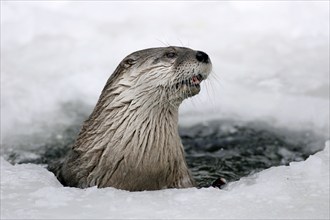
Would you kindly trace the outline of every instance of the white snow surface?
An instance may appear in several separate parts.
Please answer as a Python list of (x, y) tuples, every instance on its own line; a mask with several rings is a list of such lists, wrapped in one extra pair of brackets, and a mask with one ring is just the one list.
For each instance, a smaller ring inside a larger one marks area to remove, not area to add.
[(69, 219), (121, 219), (126, 218), (149, 219), (211, 219), (329, 219), (329, 142), (327, 142), (325, 149), (309, 157), (305, 162), (293, 162), (288, 166), (273, 167), (252, 176), (246, 177), (237, 182), (230, 183), (225, 189), (206, 188), (200, 189), (193, 188), (185, 189), (169, 189), (157, 191), (130, 192), (111, 188), (99, 189), (95, 187), (83, 189), (64, 187), (58, 182), (55, 176), (42, 167), (35, 164), (11, 165), (1, 158), (1, 218), (28, 219), (46, 219), (51, 218), (58, 219), (62, 218)]
[[(57, 126), (71, 124), (73, 119), (62, 112), (61, 103), (79, 100), (90, 106), (94, 105), (107, 79), (121, 60), (131, 52), (145, 48), (172, 45), (185, 46), (208, 52), (213, 64), (213, 71), (208, 81), (203, 82), (201, 94), (184, 102), (180, 110), (180, 125), (188, 125), (215, 119), (234, 119), (240, 121), (262, 121), (276, 126), (297, 130), (307, 128), (328, 138), (329, 134), (329, 1), (193, 1), (166, 2), (84, 1), (1, 1), (1, 143), (10, 143), (14, 148), (19, 134), (31, 135), (44, 132), (45, 136)], [(168, 218), (283, 219), (329, 219), (329, 141), (324, 150), (310, 157), (305, 161), (292, 163), (288, 166), (273, 167), (230, 184), (224, 191), (211, 188), (199, 189), (172, 189), (148, 192), (128, 192), (110, 188), (102, 189), (93, 188), (81, 189), (62, 187), (53, 175), (41, 166), (32, 164), (12, 165), (1, 158), (1, 218), (45, 219), (50, 218)]]
[(71, 124), (71, 118), (61, 115), (60, 103), (81, 100), (90, 106), (94, 106), (107, 79), (122, 59), (134, 51), (147, 48), (172, 45), (185, 46), (208, 53), (213, 63), (213, 70), (208, 80), (202, 83), (202, 90), (199, 95), (184, 102), (180, 109), (180, 122), (183, 126), (214, 119), (226, 119), (231, 118), (244, 121), (265, 121), (277, 126), (299, 129), (309, 128), (328, 136), (329, 132), (329, 1), (250, 1), (192, 2), (186, 1), (172, 2), (78, 1), (1, 1), (1, 88), (2, 134), (5, 139), (14, 134), (39, 132), (58, 124)]

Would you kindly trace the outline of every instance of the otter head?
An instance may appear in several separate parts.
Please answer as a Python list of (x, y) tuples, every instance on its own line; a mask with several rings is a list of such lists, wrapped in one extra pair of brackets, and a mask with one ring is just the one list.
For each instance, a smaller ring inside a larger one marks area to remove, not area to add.
[[(198, 94), (200, 90), (200, 83), (209, 76), (212, 66), (211, 61), (206, 53), (182, 47), (172, 47), (151, 48), (135, 52), (127, 56), (121, 63), (111, 78), (114, 78), (110, 81), (116, 81), (116, 84), (122, 86), (122, 89), (128, 90), (138, 98), (141, 93), (146, 97), (152, 97), (153, 93), (159, 99), (156, 101), (169, 101), (173, 103), (181, 103), (184, 99)], [(151, 96), (145, 96), (149, 92)]]

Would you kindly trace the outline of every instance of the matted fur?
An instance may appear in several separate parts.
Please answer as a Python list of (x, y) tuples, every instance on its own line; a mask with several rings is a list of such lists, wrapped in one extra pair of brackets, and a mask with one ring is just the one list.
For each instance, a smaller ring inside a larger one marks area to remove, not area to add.
[(168, 47), (164, 48), (153, 48), (135, 52), (125, 58), (119, 65), (107, 82), (93, 112), (85, 122), (71, 151), (61, 166), (57, 167), (55, 172), (60, 181), (65, 185), (83, 188), (92, 186), (105, 187), (113, 187), (130, 191), (153, 190), (168, 188), (181, 188), (194, 186), (194, 181), (188, 169), (185, 159), (183, 147), (178, 132), (178, 108), (183, 100), (198, 93), (200, 87), (190, 85), (192, 77), (199, 74), (205, 79), (211, 71), (211, 61), (201, 62), (196, 59), (197, 51), (181, 47)]

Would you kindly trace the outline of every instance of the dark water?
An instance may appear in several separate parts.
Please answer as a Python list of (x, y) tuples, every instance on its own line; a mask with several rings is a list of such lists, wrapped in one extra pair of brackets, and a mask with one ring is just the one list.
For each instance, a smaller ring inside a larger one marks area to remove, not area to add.
[(304, 160), (310, 155), (321, 149), (319, 147), (324, 145), (324, 140), (322, 140), (310, 132), (304, 131), (296, 132), (280, 129), (273, 128), (261, 123), (251, 124), (243, 124), (231, 121), (218, 121), (211, 122), (206, 125), (199, 125), (188, 128), (180, 128), (181, 137), (187, 154), (187, 161), (195, 178), (200, 186), (210, 186), (215, 179), (222, 177), (229, 181), (234, 181), (243, 177), (273, 166), (286, 165), (293, 161), (299, 161)]
[[(210, 186), (214, 180), (220, 177), (224, 177), (228, 181), (233, 181), (248, 175), (273, 166), (286, 165), (293, 161), (300, 161), (319, 150), (323, 146), (324, 140), (309, 131), (300, 131), (298, 132), (275, 128), (263, 123), (245, 123), (231, 120), (214, 121), (189, 127), (179, 127), (180, 134), (186, 153), (187, 162), (199, 186)], [(74, 141), (78, 133), (83, 120), (88, 116), (87, 111), (77, 110), (77, 105), (68, 105), (64, 107), (75, 119), (71, 125), (60, 126), (48, 133), (45, 139), (45, 132), (37, 133), (33, 135), (17, 137), (17, 141), (13, 144), (9, 144), (3, 143), (3, 155), (10, 163), (24, 163), (47, 164), (57, 159), (62, 157), (67, 153)]]

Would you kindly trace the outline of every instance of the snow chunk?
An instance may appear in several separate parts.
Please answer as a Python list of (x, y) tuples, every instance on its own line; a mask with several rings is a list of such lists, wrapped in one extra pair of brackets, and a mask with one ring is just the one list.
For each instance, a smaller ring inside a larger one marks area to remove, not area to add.
[(1, 218), (29, 219), (44, 218), (72, 218), (87, 219), (106, 218), (110, 219), (137, 218), (150, 218), (154, 219), (167, 218), (195, 218), (254, 219), (296, 218), (301, 219), (322, 219), (329, 218), (329, 140), (324, 150), (311, 156), (305, 161), (292, 163), (288, 166), (273, 167), (230, 184), (223, 190), (211, 188), (170, 189), (157, 191), (129, 192), (112, 188), (99, 189), (95, 187), (84, 189), (62, 187), (53, 174), (49, 172), (42, 166), (29, 164), (13, 166), (1, 158)]

